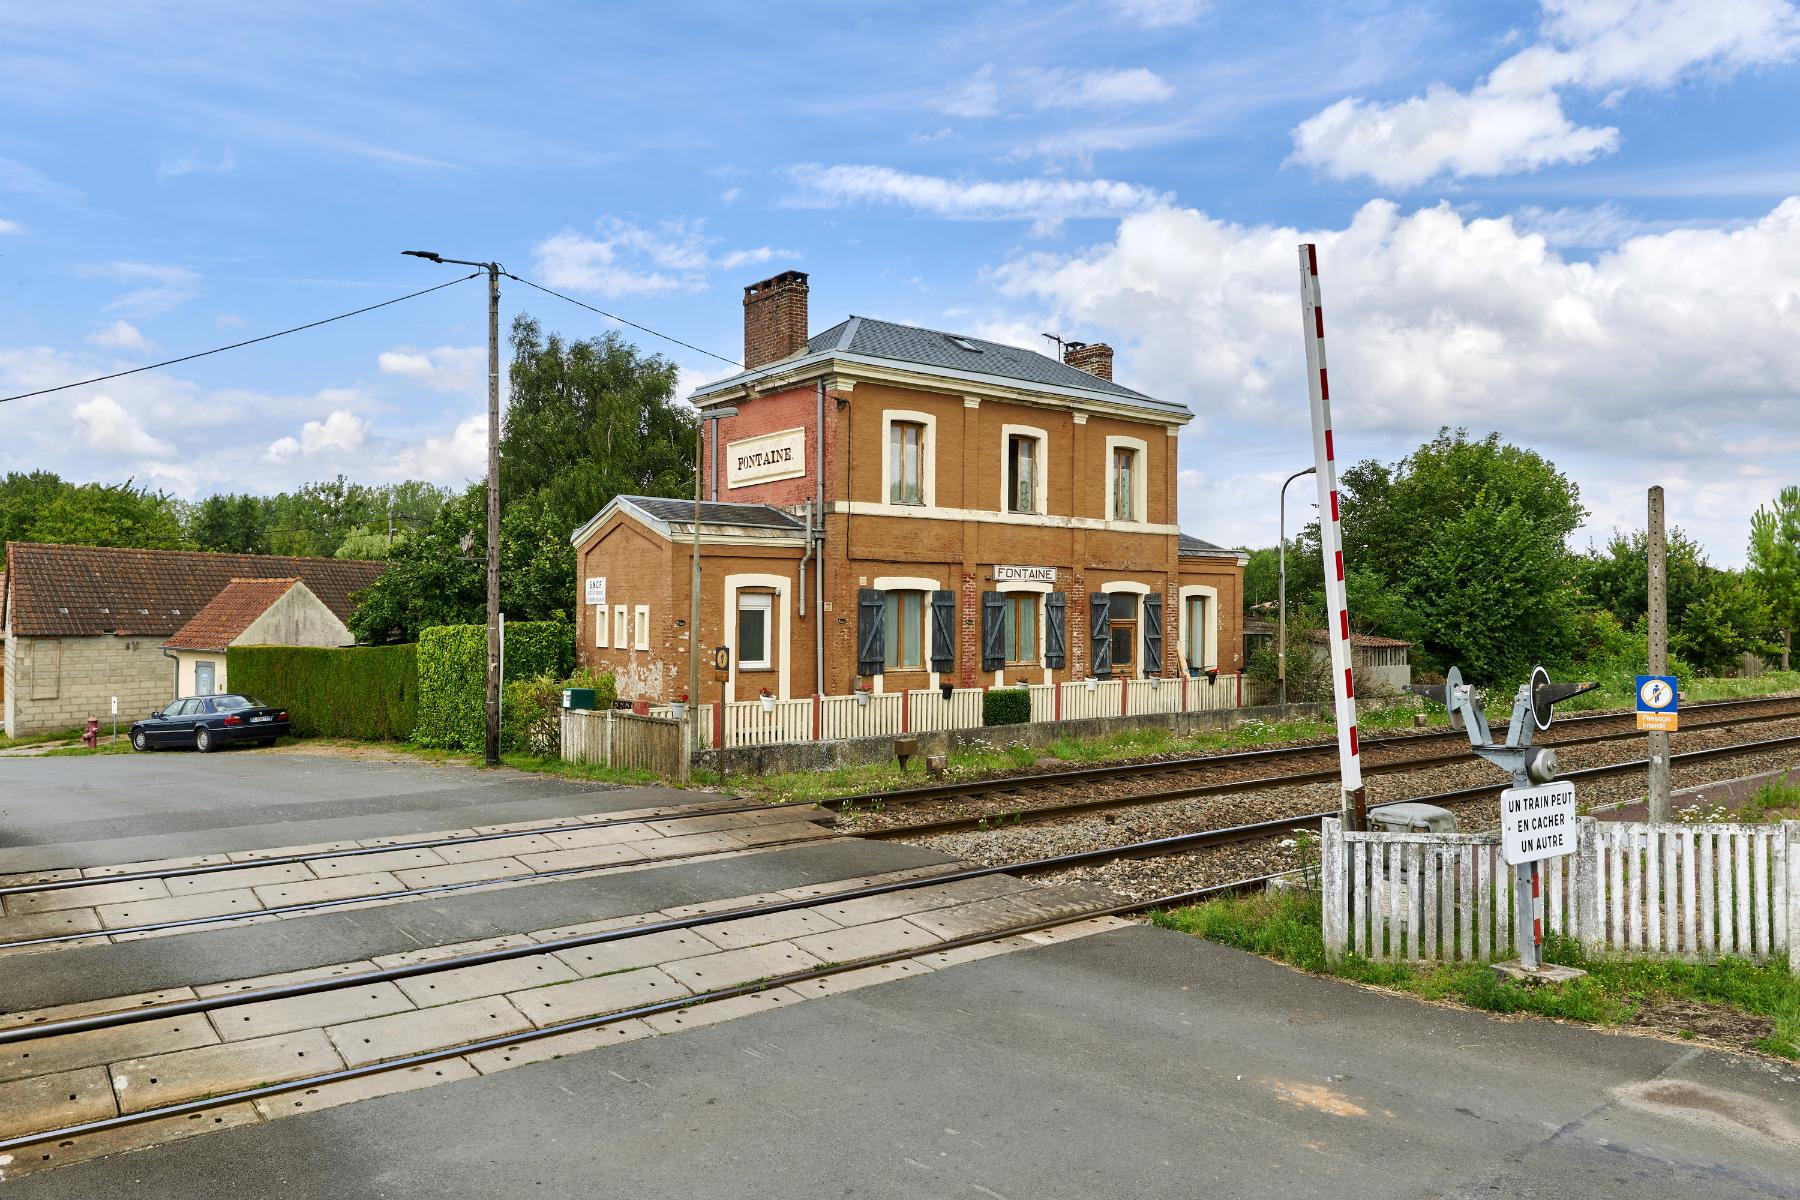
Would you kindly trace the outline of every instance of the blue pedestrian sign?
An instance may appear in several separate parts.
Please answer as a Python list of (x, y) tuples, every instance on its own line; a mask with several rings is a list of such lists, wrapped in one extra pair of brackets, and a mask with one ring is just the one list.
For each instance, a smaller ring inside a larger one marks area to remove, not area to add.
[(1636, 681), (1636, 707), (1639, 729), (1672, 732), (1677, 728), (1678, 698), (1677, 680), (1674, 676), (1638, 675)]

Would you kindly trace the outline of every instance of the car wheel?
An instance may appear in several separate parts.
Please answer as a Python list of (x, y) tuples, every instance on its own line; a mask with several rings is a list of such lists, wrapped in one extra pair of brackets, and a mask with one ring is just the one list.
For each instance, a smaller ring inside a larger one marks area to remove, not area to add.
[(131, 735), (131, 743), (134, 751), (146, 752), (150, 750), (151, 746), (146, 732), (142, 730), (136, 730)]
[(210, 730), (202, 726), (195, 733), (195, 749), (202, 753), (209, 753), (215, 748)]

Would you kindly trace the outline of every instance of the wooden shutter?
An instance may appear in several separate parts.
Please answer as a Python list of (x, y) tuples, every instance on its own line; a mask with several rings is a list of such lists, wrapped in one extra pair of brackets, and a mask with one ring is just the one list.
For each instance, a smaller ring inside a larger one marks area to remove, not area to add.
[(1000, 670), (1005, 664), (1005, 619), (1004, 596), (997, 592), (983, 592), (982, 597), (983, 626), (982, 631), (982, 656), (981, 669), (985, 671)]
[(1045, 648), (1046, 666), (1051, 669), (1062, 670), (1066, 663), (1066, 594), (1054, 591), (1045, 598)]
[(1147, 676), (1161, 675), (1163, 640), (1163, 597), (1157, 593), (1146, 596), (1143, 602), (1145, 657), (1144, 671)]
[(1091, 674), (1099, 678), (1110, 678), (1112, 670), (1109, 615), (1109, 596), (1105, 593), (1094, 593), (1089, 596), (1091, 621)]
[(857, 674), (861, 676), (875, 676), (883, 673), (885, 656), (884, 617), (885, 593), (875, 589), (860, 589), (858, 601), (858, 653)]
[(956, 592), (949, 590), (936, 590), (931, 595), (931, 623), (932, 635), (930, 663), (932, 672), (949, 673), (954, 667), (956, 634), (955, 626)]

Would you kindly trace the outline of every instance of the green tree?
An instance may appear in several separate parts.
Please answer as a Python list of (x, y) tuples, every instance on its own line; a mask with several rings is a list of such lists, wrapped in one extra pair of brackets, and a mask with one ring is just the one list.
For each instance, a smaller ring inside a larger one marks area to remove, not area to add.
[[(1646, 618), (1648, 595), (1648, 539), (1646, 531), (1638, 530), (1628, 535), (1615, 532), (1603, 550), (1591, 549), (1576, 562), (1579, 587), (1591, 602), (1612, 613), (1622, 627), (1630, 628)], [(1681, 624), (1689, 607), (1710, 593), (1716, 572), (1697, 543), (1678, 527), (1670, 530), (1665, 539), (1667, 574), (1666, 602), (1671, 628)]]
[(249, 494), (216, 494), (205, 498), (190, 509), (187, 522), (188, 536), (200, 549), (208, 551), (253, 554), (269, 554), (274, 504), (272, 500)]
[(174, 499), (166, 494), (138, 488), (129, 480), (119, 485), (92, 484), (65, 485), (29, 514), (24, 539), (37, 542), (152, 548), (182, 548), (188, 545)]
[(1749, 550), (1749, 571), (1767, 601), (1772, 619), (1781, 634), (1781, 670), (1790, 670), (1793, 633), (1800, 624), (1800, 487), (1789, 486), (1782, 489), (1773, 508), (1760, 507), (1752, 517)]
[(1705, 672), (1718, 673), (1734, 667), (1744, 653), (1759, 654), (1771, 649), (1768, 636), (1772, 624), (1769, 608), (1754, 584), (1744, 573), (1714, 570), (1705, 594), (1688, 606), (1680, 622), (1672, 622), (1671, 648), (1676, 654)]

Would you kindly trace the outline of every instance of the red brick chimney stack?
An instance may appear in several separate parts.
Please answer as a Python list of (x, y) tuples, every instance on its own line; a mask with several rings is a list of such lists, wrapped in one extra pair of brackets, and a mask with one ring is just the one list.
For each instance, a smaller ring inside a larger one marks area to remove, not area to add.
[(788, 271), (744, 288), (744, 366), (755, 368), (805, 352), (808, 336), (808, 275), (798, 271)]
[(1113, 380), (1113, 347), (1104, 343), (1093, 343), (1067, 342), (1064, 348), (1064, 363), (1070, 366), (1109, 381)]

